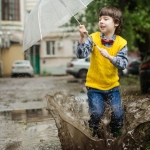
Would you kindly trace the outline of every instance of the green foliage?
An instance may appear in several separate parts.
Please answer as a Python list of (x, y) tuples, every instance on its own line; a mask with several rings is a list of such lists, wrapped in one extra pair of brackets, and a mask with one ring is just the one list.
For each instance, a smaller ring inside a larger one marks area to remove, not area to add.
[(46, 76), (51, 75), (51, 72), (48, 72), (48, 71), (44, 69), (42, 73), (43, 76)]
[(23, 125), (27, 125), (27, 122), (25, 121), (24, 120)]
[[(87, 7), (87, 9), (85, 9), (85, 13), (80, 14), (76, 15), (77, 19), (79, 19), (80, 23), (85, 25), (89, 33), (95, 32), (95, 31), (99, 30), (98, 27), (98, 15), (97, 15), (99, 8), (103, 7), (104, 6), (115, 6), (119, 8), (120, 8), (123, 13), (123, 27), (121, 35), (122, 36), (128, 41), (128, 44), (129, 50), (135, 50), (139, 49), (138, 44), (139, 46), (139, 43), (147, 44), (148, 45), (150, 41), (150, 16), (149, 18), (150, 10), (150, 1), (148, 0), (132, 0), (128, 1), (124, 0), (93, 0)], [(74, 26), (78, 26), (78, 24), (74, 18), (71, 18), (71, 20), (70, 24)], [(148, 36), (149, 38), (147, 39), (144, 37)]]
[(130, 13), (128, 9), (128, 8), (127, 6), (124, 10), (123, 17), (123, 22), (124, 20), (123, 25), (122, 33), (121, 35), (127, 40), (129, 49), (131, 50), (135, 50), (136, 49), (135, 46), (135, 41), (137, 35), (138, 37), (138, 33), (136, 33), (136, 31), (134, 29), (134, 24), (133, 26), (134, 22), (133, 24), (134, 20), (134, 16), (133, 18), (131, 14), (130, 16)]
[[(80, 14), (82, 13), (80, 13), (75, 16), (79, 21), (80, 22), (82, 23), (80, 24), (84, 24), (87, 28), (89, 33), (91, 33), (95, 31), (96, 30), (98, 30), (98, 10), (102, 7), (107, 5), (111, 5), (111, 3), (117, 4), (116, 3), (116, 2), (113, 1), (113, 3), (112, 0), (93, 0), (87, 7), (87, 9), (85, 9), (85, 13)], [(74, 18), (72, 17), (70, 21), (71, 25), (74, 26), (78, 26), (78, 24)]]
[(120, 78), (120, 85), (135, 85), (139, 86), (140, 84), (140, 80), (138, 75), (136, 75), (128, 74), (127, 76), (123, 77)]
[[(138, 6), (136, 7), (132, 10), (130, 10), (128, 6), (126, 7), (125, 8), (123, 14), (124, 24), (124, 28), (122, 32), (122, 35), (127, 39), (130, 50), (137, 50), (136, 46), (138, 46), (137, 41), (142, 43), (146, 43), (145, 37), (142, 35), (149, 34), (150, 34), (150, 19), (147, 12), (150, 11), (150, 9), (148, 8), (142, 8), (142, 6)], [(143, 34), (141, 34), (142, 32)]]

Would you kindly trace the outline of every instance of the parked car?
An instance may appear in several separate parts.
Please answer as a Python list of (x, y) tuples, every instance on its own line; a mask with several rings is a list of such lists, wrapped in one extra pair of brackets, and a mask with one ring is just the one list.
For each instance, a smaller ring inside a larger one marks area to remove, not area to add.
[[(82, 59), (78, 59), (78, 58), (72, 60), (71, 62), (67, 64), (67, 66), (66, 73), (72, 75), (76, 78), (86, 78), (86, 76), (88, 69), (90, 65), (90, 57), (87, 58)], [(127, 69), (121, 70), (119, 68), (118, 72), (119, 76), (122, 76), (127, 74)]]
[(128, 64), (127, 71), (128, 69), (128, 74), (138, 75), (139, 73), (139, 69), (141, 62), (139, 59), (137, 59), (132, 61)]
[(34, 71), (32, 66), (31, 65), (29, 60), (19, 60), (15, 61), (12, 65), (12, 69), (11, 74), (12, 77), (19, 76), (17, 75), (22, 76), (23, 75), (24, 76), (28, 76), (33, 77), (34, 75)]
[(139, 71), (140, 80), (140, 84), (141, 90), (143, 93), (147, 93), (150, 87), (150, 52), (148, 52), (144, 57), (141, 63)]
[(66, 73), (72, 75), (76, 78), (85, 78), (89, 67), (90, 65), (90, 57), (82, 59), (78, 59), (78, 58), (72, 60), (71, 62), (67, 64), (67, 68)]
[(127, 72), (127, 68), (123, 69), (125, 70), (119, 69), (118, 68), (118, 72), (119, 76), (123, 76), (127, 75), (128, 71)]

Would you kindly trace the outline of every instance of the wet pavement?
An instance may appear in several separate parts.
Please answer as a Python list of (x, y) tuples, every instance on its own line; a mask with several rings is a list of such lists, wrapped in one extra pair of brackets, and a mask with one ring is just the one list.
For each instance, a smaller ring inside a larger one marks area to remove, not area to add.
[(42, 108), (47, 104), (45, 103), (44, 102), (46, 93), (47, 94), (52, 94), (59, 91), (62, 91), (69, 94), (73, 94), (77, 95), (81, 92), (84, 85), (81, 83), (76, 81), (73, 77), (69, 76), (58, 76), (54, 77), (45, 77), (25, 78), (0, 78), (0, 109), (1, 111), (6, 110), (14, 110), (27, 109), (38, 108)]
[(0, 78), (0, 122), (1, 120), (0, 129), (1, 134), (0, 137), (0, 149), (3, 150), (10, 149), (10, 150), (14, 149), (25, 150), (32, 149), (30, 150), (37, 149), (41, 150), (52, 149), (61, 149), (60, 142), (58, 136), (58, 131), (53, 117), (52, 116), (50, 111), (46, 109), (47, 103), (45, 97), (48, 93), (50, 95), (60, 91), (70, 95), (75, 95), (83, 97), (86, 97), (86, 95), (83, 90), (84, 90), (84, 85), (82, 80), (77, 80), (70, 76), (53, 76), (49, 77), (42, 77), (26, 78), (20, 77), (22, 78)]
[[(84, 81), (75, 79), (71, 76), (47, 76), (49, 77), (20, 78), (0, 78), (0, 122), (1, 120), (0, 129), (1, 134), (0, 137), (0, 149), (5, 150), (13, 150), (11, 149), (18, 150), (16, 149), (23, 150), (31, 150), (35, 149), (40, 150), (52, 149), (59, 150), (61, 149), (61, 145), (60, 141), (58, 137), (58, 131), (53, 117), (52, 116), (50, 111), (46, 109), (47, 103), (45, 96), (47, 95), (53, 95), (57, 92), (62, 92), (68, 95), (74, 95), (83, 99), (87, 99), (86, 92), (84, 85)], [(121, 93), (124, 103), (131, 102), (145, 98), (150, 97), (150, 94), (141, 94), (139, 85), (130, 85), (128, 86), (121, 86)]]

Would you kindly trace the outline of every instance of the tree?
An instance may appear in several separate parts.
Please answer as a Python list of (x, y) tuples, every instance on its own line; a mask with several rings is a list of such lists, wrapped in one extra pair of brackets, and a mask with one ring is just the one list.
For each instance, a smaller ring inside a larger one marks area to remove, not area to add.
[(150, 12), (150, 8), (149, 6), (150, 2), (146, 0), (143, 1), (139, 0), (135, 1), (133, 0), (129, 2), (128, 3), (124, 8), (123, 12), (124, 18), (124, 24), (123, 35), (127, 40), (128, 41), (130, 50), (135, 50), (137, 46), (137, 49), (142, 52), (146, 52), (146, 51), (150, 50), (150, 20), (149, 16)]
[[(88, 6), (88, 7), (85, 11), (85, 13), (79, 14), (76, 16), (82, 24), (84, 24), (87, 28), (89, 32), (90, 33), (94, 31), (98, 30), (98, 18), (97, 13), (100, 7), (107, 6), (114, 6), (119, 8), (123, 13), (123, 27), (121, 35), (122, 36), (128, 41), (128, 46), (130, 51), (133, 50), (138, 50), (142, 52), (146, 52), (146, 51), (150, 50), (150, 16), (149, 18), (150, 12), (150, 1), (148, 0), (101, 0), (93, 0)], [(79, 26), (73, 17), (71, 20), (71, 25), (75, 26)]]

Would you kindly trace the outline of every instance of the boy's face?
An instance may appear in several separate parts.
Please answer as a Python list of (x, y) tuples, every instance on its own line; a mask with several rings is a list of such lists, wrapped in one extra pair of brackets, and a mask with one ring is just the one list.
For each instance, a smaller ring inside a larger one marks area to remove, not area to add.
[(109, 35), (112, 34), (113, 35), (115, 31), (116, 27), (120, 24), (114, 23), (114, 22), (113, 18), (109, 16), (100, 16), (99, 19), (99, 25), (98, 23), (101, 32), (105, 35)]

